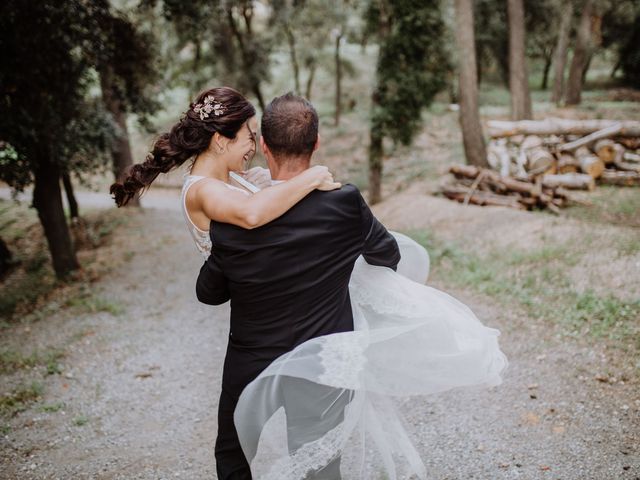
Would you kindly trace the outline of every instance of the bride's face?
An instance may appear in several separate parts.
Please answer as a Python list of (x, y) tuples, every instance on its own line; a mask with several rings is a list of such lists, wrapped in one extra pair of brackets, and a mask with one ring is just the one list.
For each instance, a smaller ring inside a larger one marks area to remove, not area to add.
[(227, 160), (227, 166), (230, 171), (240, 171), (247, 170), (252, 159), (256, 152), (257, 138), (257, 121), (255, 115), (247, 121), (238, 132), (235, 139), (227, 144), (227, 150), (225, 156)]

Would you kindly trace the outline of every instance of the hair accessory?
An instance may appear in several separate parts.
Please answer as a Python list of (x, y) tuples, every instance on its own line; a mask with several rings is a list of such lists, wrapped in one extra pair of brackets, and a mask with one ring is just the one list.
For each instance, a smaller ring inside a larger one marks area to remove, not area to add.
[(212, 95), (207, 95), (204, 99), (203, 103), (197, 103), (193, 108), (194, 111), (199, 114), (201, 121), (209, 117), (212, 112), (216, 116), (222, 115), (226, 110), (224, 106), (220, 103), (215, 101), (215, 97)]

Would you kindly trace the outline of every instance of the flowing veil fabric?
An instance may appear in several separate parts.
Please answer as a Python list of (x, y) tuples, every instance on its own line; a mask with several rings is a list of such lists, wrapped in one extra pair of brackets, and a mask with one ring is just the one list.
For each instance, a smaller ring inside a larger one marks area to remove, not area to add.
[(354, 330), (310, 339), (277, 359), (243, 390), (235, 411), (234, 419), (239, 438), (255, 479), (297, 480), (302, 479), (376, 479), (427, 478), (426, 468), (410, 439), (395, 403), (397, 397), (432, 394), (459, 387), (483, 387), (499, 385), (509, 362), (498, 346), (499, 331), (483, 325), (468, 307), (446, 293), (425, 285), (429, 270), (429, 257), (424, 248), (406, 236), (394, 232), (403, 256), (398, 270), (368, 265), (361, 256), (356, 263), (349, 286), (354, 318)]

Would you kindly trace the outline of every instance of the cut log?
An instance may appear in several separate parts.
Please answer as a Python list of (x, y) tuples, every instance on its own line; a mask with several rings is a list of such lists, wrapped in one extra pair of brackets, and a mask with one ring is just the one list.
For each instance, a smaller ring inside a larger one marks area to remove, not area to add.
[(513, 196), (507, 196), (486, 192), (473, 192), (468, 196), (470, 189), (466, 187), (461, 187), (453, 185), (447, 185), (442, 188), (443, 194), (448, 198), (462, 202), (468, 197), (468, 202), (477, 205), (486, 205), (503, 206), (523, 210), (527, 208), (519, 202), (517, 197)]
[(525, 154), (527, 159), (526, 166), (527, 173), (529, 176), (533, 176), (545, 173), (556, 173), (549, 171), (555, 168), (554, 164), (556, 159), (553, 156), (543, 145), (542, 138), (532, 135), (525, 138), (521, 145), (521, 149)]
[(622, 124), (619, 122), (615, 124), (592, 133), (586, 136), (574, 141), (563, 144), (558, 147), (559, 151), (564, 152), (569, 152), (577, 150), (578, 148), (587, 146), (601, 139), (606, 139), (619, 133), (622, 128)]
[(478, 167), (470, 165), (453, 165), (449, 168), (449, 172), (453, 174), (458, 177), (463, 177), (470, 178), (474, 179), (479, 174), (480, 170)]
[(607, 138), (596, 141), (594, 151), (599, 158), (607, 165), (614, 162), (616, 157), (616, 145), (620, 145)]
[(550, 118), (543, 120), (501, 121), (493, 120), (487, 122), (490, 136), (494, 138), (507, 137), (518, 135), (538, 135), (542, 136), (551, 135), (587, 135), (619, 123), (622, 127), (620, 131), (615, 135), (622, 137), (640, 137), (640, 121), (591, 120), (577, 120), (554, 118)]
[(624, 152), (623, 154), (623, 158), (624, 160), (629, 162), (640, 163), (640, 155), (630, 152)]
[(634, 172), (630, 172), (610, 170), (605, 170), (599, 180), (599, 183), (607, 185), (626, 186), (640, 186), (640, 173)]
[(640, 163), (637, 163), (620, 161), (618, 162), (614, 162), (614, 166), (619, 170), (631, 172), (635, 172), (640, 173)]
[(583, 189), (591, 191), (595, 188), (595, 183), (593, 178), (589, 174), (569, 173), (564, 174), (546, 175), (542, 178), (542, 186), (550, 188), (562, 187), (570, 189)]
[(557, 173), (561, 174), (566, 173), (577, 173), (580, 167), (580, 163), (574, 156), (568, 153), (562, 153), (559, 158), (557, 162)]
[(629, 137), (616, 137), (615, 140), (622, 144), (626, 148), (630, 150), (635, 150), (640, 149), (640, 138), (636, 137), (637, 138)]
[(603, 161), (598, 157), (594, 155), (585, 147), (580, 147), (576, 152), (576, 158), (579, 162), (581, 171), (589, 175), (593, 178), (598, 178), (602, 174), (605, 169), (605, 165)]
[(506, 176), (511, 173), (511, 160), (509, 151), (506, 145), (506, 140), (500, 139), (496, 142), (490, 142), (488, 149), (488, 161), (493, 169), (500, 171), (501, 175)]

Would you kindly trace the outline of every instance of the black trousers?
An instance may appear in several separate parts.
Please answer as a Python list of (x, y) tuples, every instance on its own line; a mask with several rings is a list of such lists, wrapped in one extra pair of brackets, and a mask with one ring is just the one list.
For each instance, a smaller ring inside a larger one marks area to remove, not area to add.
[[(333, 388), (296, 378), (285, 377), (281, 384), (279, 405), (284, 406), (287, 422), (288, 452), (293, 453), (303, 445), (318, 438), (343, 421), (344, 408), (352, 398), (352, 391)], [(238, 397), (223, 388), (221, 393), (218, 414), (218, 434), (215, 446), (216, 467), (219, 480), (248, 480), (252, 479), (248, 461), (242, 451), (233, 419)], [(321, 469), (308, 475), (306, 480), (340, 480), (340, 456)], [(320, 417), (317, 412), (322, 412)]]

